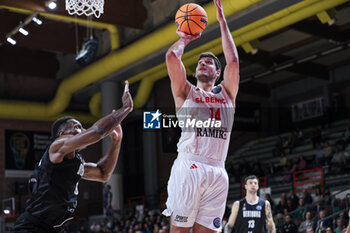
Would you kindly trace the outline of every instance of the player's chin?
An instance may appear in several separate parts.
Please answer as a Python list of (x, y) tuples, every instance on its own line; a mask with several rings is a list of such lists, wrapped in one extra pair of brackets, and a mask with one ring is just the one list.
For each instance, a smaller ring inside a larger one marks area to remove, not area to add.
[(199, 78), (203, 76), (208, 77), (209, 76), (206, 70), (197, 70), (196, 73), (196, 77)]

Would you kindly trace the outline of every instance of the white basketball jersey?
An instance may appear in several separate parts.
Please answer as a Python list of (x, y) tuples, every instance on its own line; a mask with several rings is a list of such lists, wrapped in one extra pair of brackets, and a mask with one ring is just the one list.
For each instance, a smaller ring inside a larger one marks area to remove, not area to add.
[(183, 105), (176, 113), (179, 121), (187, 121), (188, 125), (182, 128), (181, 136), (177, 146), (178, 146), (178, 153), (185, 153), (199, 156), (210, 160), (224, 162), (226, 158), (230, 140), (230, 136), (234, 118), (234, 107), (232, 101), (229, 97), (224, 87), (220, 84), (213, 89), (212, 92), (207, 92), (199, 88), (192, 85), (189, 93)]

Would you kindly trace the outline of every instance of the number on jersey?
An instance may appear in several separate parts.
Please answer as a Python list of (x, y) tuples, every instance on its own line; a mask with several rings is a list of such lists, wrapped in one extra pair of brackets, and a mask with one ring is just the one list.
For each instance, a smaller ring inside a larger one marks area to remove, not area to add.
[(255, 226), (255, 220), (249, 220), (248, 223), (248, 228), (254, 228)]
[(215, 112), (215, 109), (211, 108), (209, 108), (209, 109), (211, 113), (211, 119), (221, 120), (220, 112), (220, 108), (218, 108)]

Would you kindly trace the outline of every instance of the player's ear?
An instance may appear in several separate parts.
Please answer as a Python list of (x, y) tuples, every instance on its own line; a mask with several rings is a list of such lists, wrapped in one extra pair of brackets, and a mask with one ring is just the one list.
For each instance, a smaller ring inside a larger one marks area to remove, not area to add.
[(218, 80), (220, 78), (221, 70), (219, 69), (216, 70), (216, 76)]

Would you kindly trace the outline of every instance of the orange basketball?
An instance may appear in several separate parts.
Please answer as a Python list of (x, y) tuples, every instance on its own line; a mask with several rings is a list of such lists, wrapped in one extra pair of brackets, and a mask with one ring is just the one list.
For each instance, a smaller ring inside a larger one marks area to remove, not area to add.
[(179, 30), (180, 31), (188, 34), (195, 35), (200, 33), (206, 28), (207, 22), (207, 15), (205, 11), (202, 7), (198, 5), (193, 3), (189, 3), (184, 5), (180, 7), (176, 14), (175, 18), (175, 22)]

